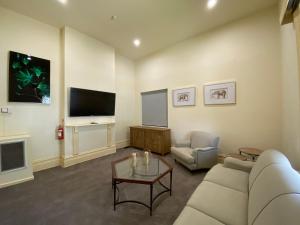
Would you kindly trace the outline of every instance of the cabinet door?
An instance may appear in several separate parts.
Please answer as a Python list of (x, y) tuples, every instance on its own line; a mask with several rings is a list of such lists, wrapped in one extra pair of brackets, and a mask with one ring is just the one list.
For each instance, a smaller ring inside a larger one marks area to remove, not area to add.
[(153, 130), (146, 130), (145, 133), (145, 149), (157, 153), (161, 154), (162, 153), (163, 143), (163, 138), (162, 133), (161, 131)]
[(142, 129), (135, 128), (131, 128), (130, 130), (131, 142), (131, 146), (144, 149), (144, 130)]

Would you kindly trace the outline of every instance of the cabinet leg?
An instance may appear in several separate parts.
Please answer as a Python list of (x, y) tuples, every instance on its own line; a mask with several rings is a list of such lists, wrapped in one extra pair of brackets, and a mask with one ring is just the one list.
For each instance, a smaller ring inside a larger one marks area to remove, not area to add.
[(150, 216), (152, 216), (152, 212), (153, 198), (153, 184), (151, 184), (150, 187)]
[(172, 196), (172, 178), (173, 180), (172, 176), (173, 178), (172, 172), (171, 170), (170, 175), (170, 188), (169, 186), (170, 190), (170, 196)]
[(114, 202), (113, 204), (114, 208), (114, 212), (116, 209), (116, 181), (113, 181), (114, 197)]

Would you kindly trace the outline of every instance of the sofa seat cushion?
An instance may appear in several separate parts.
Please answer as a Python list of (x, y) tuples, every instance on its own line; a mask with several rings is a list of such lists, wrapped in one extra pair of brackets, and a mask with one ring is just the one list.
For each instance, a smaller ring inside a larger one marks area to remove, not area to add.
[(222, 164), (217, 164), (219, 165), (214, 166), (207, 174), (204, 179), (205, 181), (209, 181), (229, 188), (249, 194), (248, 193), (249, 173), (242, 171), (224, 167)]
[(188, 164), (192, 164), (195, 163), (195, 160), (193, 156), (193, 149), (184, 147), (172, 147), (171, 150), (172, 154), (176, 157), (174, 158), (178, 158), (180, 159), (184, 162)]
[(231, 189), (221, 185), (207, 181), (203, 181), (197, 188), (191, 197), (187, 204), (187, 206), (191, 207), (200, 211), (209, 216), (214, 218), (224, 224), (229, 225), (247, 225), (248, 199), (248, 195), (245, 193)]
[(183, 210), (180, 215), (175, 222), (174, 225), (224, 225), (224, 224), (217, 220), (191, 207), (187, 206), (183, 209)]

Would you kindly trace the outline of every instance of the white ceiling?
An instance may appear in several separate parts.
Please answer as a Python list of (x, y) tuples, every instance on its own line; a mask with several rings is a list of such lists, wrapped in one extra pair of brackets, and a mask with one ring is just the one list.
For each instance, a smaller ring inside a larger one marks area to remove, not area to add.
[[(217, 6), (212, 10), (207, 10), (206, 5), (207, 0), (68, 0), (68, 4), (64, 5), (55, 0), (0, 0), (0, 5), (20, 13), (57, 27), (70, 26), (95, 38), (116, 48), (118, 52), (132, 59), (137, 59), (190, 37), (210, 29), (251, 14), (257, 11), (268, 7), (277, 3), (279, 0), (220, 0)], [(142, 42), (141, 47), (135, 48), (132, 44), (132, 40), (136, 37), (140, 38)], [(114, 15), (118, 18), (113, 21), (109, 18)]]

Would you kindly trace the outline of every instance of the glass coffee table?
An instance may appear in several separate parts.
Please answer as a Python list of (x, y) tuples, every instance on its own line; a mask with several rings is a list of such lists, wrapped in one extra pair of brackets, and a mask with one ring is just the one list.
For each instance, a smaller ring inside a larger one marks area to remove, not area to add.
[[(136, 203), (142, 205), (146, 207), (150, 210), (150, 215), (152, 216), (153, 203), (158, 197), (164, 193), (169, 192), (170, 196), (172, 195), (172, 173), (173, 169), (163, 158), (156, 156), (151, 156), (147, 163), (142, 154), (138, 154), (135, 161), (134, 161), (132, 156), (129, 156), (116, 161), (112, 161), (112, 185), (114, 192), (114, 210), (116, 210), (116, 206), (120, 204), (127, 203)], [(119, 196), (119, 189), (118, 184), (123, 183), (131, 183), (149, 185), (149, 204), (143, 202), (132, 200), (128, 200), (120, 201)], [(153, 197), (153, 184), (157, 183), (164, 189)], [(169, 175), (169, 186), (167, 186), (160, 181), (163, 177)]]

